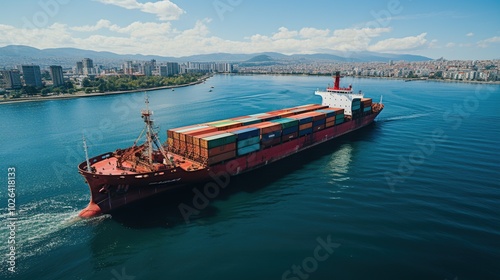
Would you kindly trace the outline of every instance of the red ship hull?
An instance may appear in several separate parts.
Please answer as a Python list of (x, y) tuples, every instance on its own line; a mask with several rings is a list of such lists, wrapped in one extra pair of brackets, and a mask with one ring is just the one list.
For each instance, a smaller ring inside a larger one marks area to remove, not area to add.
[[(323, 143), (371, 124), (384, 107), (379, 104), (379, 109), (370, 114), (363, 117), (317, 131), (307, 135), (241, 156), (203, 168), (192, 170), (179, 167), (151, 172), (112, 174), (99, 174), (102, 172), (87, 171), (87, 161), (79, 164), (79, 171), (89, 185), (91, 193), (91, 200), (88, 206), (79, 215), (83, 217), (89, 217), (104, 213), (110, 213), (128, 204), (162, 193), (193, 184), (220, 180), (221, 175), (229, 177), (253, 170), (300, 152), (317, 145)], [(89, 162), (93, 165), (100, 162), (109, 161), (113, 158), (114, 153), (106, 153), (90, 159)]]

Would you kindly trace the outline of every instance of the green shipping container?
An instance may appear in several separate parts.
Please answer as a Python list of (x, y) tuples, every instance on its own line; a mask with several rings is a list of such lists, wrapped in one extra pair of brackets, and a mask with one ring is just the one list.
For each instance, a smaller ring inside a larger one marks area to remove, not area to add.
[(299, 122), (298, 120), (289, 118), (283, 118), (279, 119), (271, 120), (271, 122), (278, 123), (280, 123), (282, 127), (282, 129), (285, 129), (291, 127), (298, 126)]
[(210, 149), (216, 147), (217, 147), (231, 143), (236, 142), (237, 136), (233, 134), (229, 133), (223, 133), (219, 134), (206, 137), (200, 139), (200, 145), (201, 147)]

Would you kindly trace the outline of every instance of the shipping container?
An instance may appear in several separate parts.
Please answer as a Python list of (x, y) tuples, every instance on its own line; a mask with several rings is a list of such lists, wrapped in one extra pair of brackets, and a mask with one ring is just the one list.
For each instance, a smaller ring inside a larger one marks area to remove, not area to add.
[(306, 123), (299, 126), (299, 131), (310, 128), (312, 128), (312, 124), (313, 126), (312, 122), (308, 122), (310, 123)]
[(286, 128), (282, 130), (282, 134), (288, 134), (292, 133), (297, 132), (299, 128), (297, 124), (296, 126)]
[(246, 128), (241, 127), (239, 128), (238, 128), (227, 130), (227, 132), (237, 135), (237, 137), (238, 141), (246, 139), (255, 137), (260, 135), (260, 131), (259, 128), (253, 127), (244, 127)]
[(278, 138), (274, 138), (266, 140), (261, 141), (261, 147), (264, 148), (270, 147), (281, 143), (281, 137), (276, 137)]
[(328, 122), (326, 122), (325, 126), (326, 128), (331, 127), (335, 125), (335, 120)]
[(192, 125), (186, 126), (175, 128), (169, 129), (167, 130), (167, 134), (168, 138), (174, 138), (173, 133), (178, 131), (181, 130), (187, 129), (193, 127), (198, 127), (201, 125), (197, 124), (196, 125)]
[(281, 138), (282, 140), (282, 142), (284, 142), (294, 139), (298, 137), (298, 131), (296, 131), (291, 133), (285, 134), (283, 134)]
[(236, 142), (236, 135), (230, 133), (224, 132), (223, 133), (211, 136), (201, 138), (200, 141), (200, 147), (205, 148), (211, 149), (212, 148), (224, 145), (234, 142)]
[(236, 128), (242, 126), (242, 123), (237, 121), (231, 120), (225, 120), (223, 121), (209, 123), (209, 125), (215, 127), (220, 131), (228, 129)]
[(331, 108), (327, 109), (317, 110), (317, 112), (325, 113), (326, 117), (326, 118), (333, 117), (337, 114), (336, 113), (334, 109)]
[(325, 121), (326, 122), (330, 122), (335, 121), (336, 117), (337, 116), (333, 116), (331, 117), (327, 117)]
[(267, 113), (260, 113), (258, 114), (254, 114), (249, 116), (255, 118), (262, 120), (260, 121), (267, 121), (275, 119), (279, 118), (278, 117)]
[(273, 120), (271, 122), (277, 123), (281, 124), (281, 128), (284, 129), (296, 126), (298, 126), (299, 122), (298, 120), (290, 118), (283, 118), (279, 119)]
[(200, 147), (200, 149), (199, 153), (201, 156), (206, 158), (216, 156), (225, 153), (235, 150), (236, 150), (236, 143), (230, 143), (224, 145), (208, 149), (206, 148)]
[(271, 139), (278, 138), (281, 136), (281, 129), (279, 130), (264, 134), (261, 135), (261, 139), (262, 141), (266, 141)]
[(239, 119), (232, 119), (242, 124), (242, 126), (246, 126), (248, 125), (262, 122), (262, 120), (260, 119), (248, 116), (248, 117), (243, 118)]
[(369, 107), (365, 107), (363, 110), (363, 112), (371, 112), (372, 111), (372, 107), (370, 105)]
[(221, 131), (218, 131), (217, 128), (211, 127), (216, 130), (214, 131), (200, 133), (202, 132), (194, 133), (197, 135), (189, 135), (187, 136), (188, 140), (188, 142), (200, 146), (200, 142), (201, 138), (209, 137), (210, 136), (219, 135), (225, 132)]
[(362, 98), (361, 101), (362, 104), (365, 108), (372, 105), (372, 98)]
[(312, 128), (313, 127), (302, 130), (299, 130), (299, 137), (309, 134), (313, 133), (312, 132)]
[(260, 143), (257, 143), (249, 146), (245, 146), (240, 148), (238, 148), (237, 153), (239, 155), (243, 155), (260, 150)]
[(335, 121), (335, 125), (336, 125), (340, 124), (344, 122), (344, 118), (339, 118), (341, 119), (336, 119)]
[(307, 113), (302, 113), (304, 114), (300, 114), (288, 117), (297, 120), (301, 126), (303, 124), (312, 122), (313, 118), (313, 117), (309, 115), (304, 115)]
[(268, 121), (260, 123), (251, 125), (248, 127), (252, 127), (260, 129), (260, 135), (268, 133), (279, 130), (281, 130), (281, 124)]
[(242, 140), (238, 140), (237, 143), (237, 147), (238, 149), (243, 147), (250, 146), (255, 144), (260, 143), (260, 136), (256, 136), (256, 137), (249, 138)]
[(231, 151), (208, 158), (207, 163), (209, 165), (215, 164), (220, 162), (228, 160), (233, 158), (236, 157), (236, 150), (232, 150), (234, 151)]
[(326, 121), (325, 120), (327, 119), (322, 119), (314, 121), (313, 122), (313, 127), (321, 125), (324, 125)]
[(183, 134), (187, 135), (186, 136), (186, 142), (195, 144), (199, 145), (199, 143), (195, 143), (194, 139), (192, 138), (195, 136), (202, 135), (210, 133), (219, 133), (217, 128), (209, 126), (198, 129), (189, 131)]

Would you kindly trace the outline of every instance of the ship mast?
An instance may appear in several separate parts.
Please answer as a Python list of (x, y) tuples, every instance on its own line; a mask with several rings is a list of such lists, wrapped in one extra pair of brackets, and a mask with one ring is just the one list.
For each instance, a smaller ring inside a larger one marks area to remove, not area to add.
[(167, 154), (160, 142), (157, 133), (154, 129), (153, 124), (154, 122), (151, 117), (153, 113), (149, 108), (149, 100), (147, 94), (145, 98), (146, 109), (141, 111), (142, 117), (146, 125), (145, 130), (146, 136), (146, 145), (148, 162), (151, 167), (153, 163), (153, 155), (154, 149), (153, 144), (157, 147), (159, 152), (163, 155), (164, 159), (168, 159)]
[(147, 145), (148, 163), (151, 164), (153, 163), (152, 153), (153, 155), (152, 138), (154, 134), (152, 126), (153, 125), (153, 121), (151, 118), (152, 113), (149, 109), (149, 100), (147, 94), (145, 98), (146, 110), (141, 110), (142, 118), (143, 118), (146, 125), (146, 143)]

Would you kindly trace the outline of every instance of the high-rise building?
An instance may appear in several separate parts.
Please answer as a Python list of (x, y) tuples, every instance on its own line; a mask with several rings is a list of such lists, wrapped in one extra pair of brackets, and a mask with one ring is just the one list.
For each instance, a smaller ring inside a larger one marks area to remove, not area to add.
[(20, 89), (22, 86), (22, 84), (20, 76), (20, 72), (17, 70), (8, 70), (6, 71), (2, 71), (2, 73), (6, 87), (6, 89)]
[(83, 73), (83, 63), (82, 61), (78, 61), (77, 63), (76, 61), (76, 65), (75, 74), (80, 75), (84, 74)]
[(82, 62), (83, 66), (83, 74), (87, 75), (94, 74), (95, 74), (93, 63), (93, 60), (89, 58), (84, 58)]
[(50, 66), (50, 74), (52, 78), (53, 84), (53, 86), (59, 86), (64, 85), (64, 80), (62, 67), (60, 66)]
[(40, 67), (37, 65), (22, 65), (22, 69), (25, 85), (30, 86), (38, 87), (42, 87), (43, 86), (42, 82), (41, 75)]
[(159, 66), (159, 74), (164, 77), (173, 76), (179, 74), (180, 70), (179, 65), (177, 62), (167, 62), (166, 65), (163, 65)]
[(127, 61), (123, 64), (122, 68), (123, 67), (124, 74), (131, 75), (135, 72), (134, 71), (133, 62), (131, 61)]
[(152, 76), (155, 68), (155, 60), (153, 60), (149, 62), (145, 62), (142, 66), (142, 73), (146, 76)]

